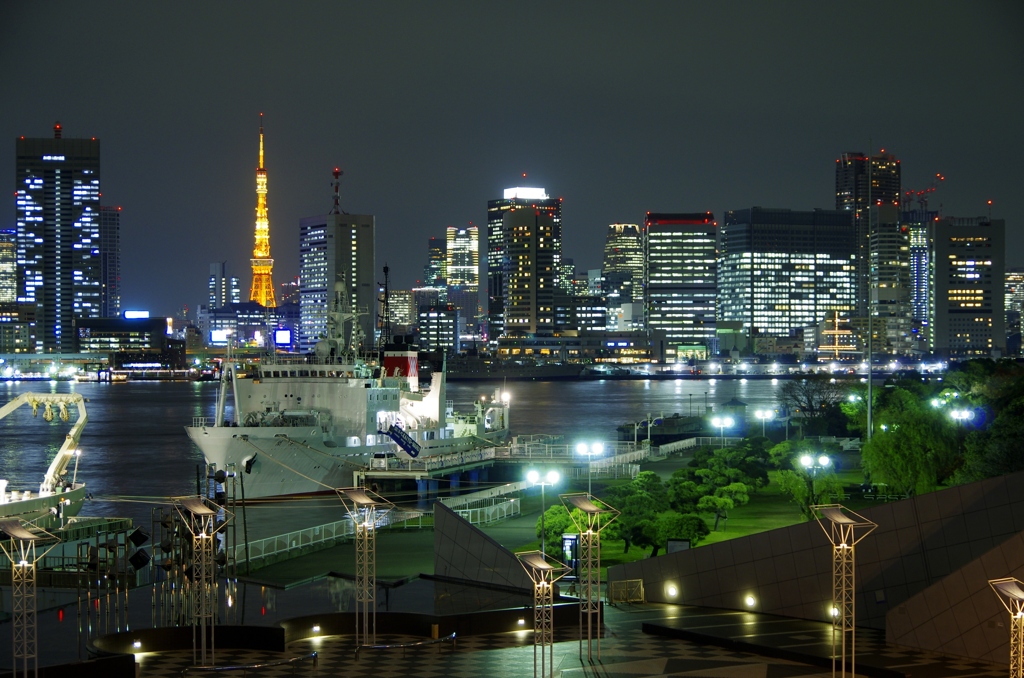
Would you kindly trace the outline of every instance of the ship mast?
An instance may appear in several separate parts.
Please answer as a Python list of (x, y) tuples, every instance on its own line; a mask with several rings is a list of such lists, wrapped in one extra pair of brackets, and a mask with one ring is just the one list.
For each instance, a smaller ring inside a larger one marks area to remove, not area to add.
[(253, 276), (250, 296), (250, 300), (268, 308), (276, 308), (276, 302), (272, 276), (274, 259), (271, 259), (269, 237), (269, 222), (267, 204), (267, 172), (264, 166), (264, 135), (262, 121), (263, 114), (260, 112), (259, 145), (259, 163), (256, 173), (256, 186), (257, 198), (255, 232), (255, 243), (251, 263)]

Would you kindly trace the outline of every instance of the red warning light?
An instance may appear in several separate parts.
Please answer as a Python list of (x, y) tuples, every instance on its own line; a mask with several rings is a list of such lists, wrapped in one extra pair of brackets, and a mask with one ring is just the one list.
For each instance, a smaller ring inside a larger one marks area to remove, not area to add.
[(58, 620), (59, 622), (63, 622), (64, 618), (64, 611), (62, 608), (58, 610)]

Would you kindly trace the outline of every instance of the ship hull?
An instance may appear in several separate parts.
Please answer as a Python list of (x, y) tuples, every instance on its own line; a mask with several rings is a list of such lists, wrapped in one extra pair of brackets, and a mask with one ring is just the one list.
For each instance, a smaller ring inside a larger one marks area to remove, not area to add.
[(37, 495), (29, 499), (22, 499), (0, 503), (0, 518), (16, 518), (22, 521), (31, 523), (48, 531), (56, 529), (66, 523), (68, 519), (78, 515), (84, 502), (86, 491), (84, 483), (77, 483), (75, 487), (65, 492), (41, 496)]
[[(187, 434), (202, 452), (207, 463), (228, 471), (235, 470), (239, 475), (246, 498), (254, 498), (312, 494), (331, 491), (336, 488), (354, 486), (354, 473), (367, 469), (375, 456), (395, 456), (401, 459), (409, 458), (392, 443), (353, 447), (340, 447), (316, 428), (304, 429), (293, 427), (261, 427), (199, 426), (186, 428)], [(500, 444), (507, 436), (507, 429), (486, 432), (483, 437), (459, 437), (422, 440), (419, 458), (453, 453), (481, 447), (485, 443)]]

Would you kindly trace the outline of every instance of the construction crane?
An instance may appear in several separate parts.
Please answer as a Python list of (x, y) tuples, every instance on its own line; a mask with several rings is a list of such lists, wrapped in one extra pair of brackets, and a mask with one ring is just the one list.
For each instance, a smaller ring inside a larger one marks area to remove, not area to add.
[(929, 195), (935, 192), (940, 184), (946, 179), (941, 173), (936, 173), (934, 177), (925, 189), (916, 191), (912, 190), (904, 191), (902, 206), (903, 211), (911, 211), (913, 208), (912, 203), (916, 201), (919, 209), (923, 212), (928, 211), (928, 203)]

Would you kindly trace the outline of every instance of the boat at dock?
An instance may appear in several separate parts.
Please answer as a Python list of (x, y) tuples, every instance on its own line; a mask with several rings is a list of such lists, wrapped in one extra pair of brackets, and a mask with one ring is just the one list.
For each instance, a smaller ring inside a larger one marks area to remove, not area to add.
[[(270, 354), (243, 373), (230, 364), (223, 370), (215, 418), (197, 417), (185, 431), (214, 469), (241, 474), (246, 498), (314, 494), (352, 485), (356, 473), (369, 468), (374, 459), (427, 457), (498, 445), (507, 438), (509, 427), (509, 401), (499, 390), (475, 403), (473, 414), (457, 414), (447, 397), (445, 368), (433, 373), (429, 390), (420, 390), (416, 348), (406, 344), (385, 346), (380, 366), (375, 367), (356, 357), (352, 339), (358, 327), (344, 284), (337, 282), (327, 317), (327, 336), (318, 342), (312, 355)], [(235, 421), (225, 419), (227, 396), (230, 391)]]
[[(44, 420), (49, 423), (56, 417), (65, 422), (70, 420), (72, 407), (77, 411), (77, 418), (61, 447), (49, 465), (37, 492), (32, 489), (8, 488), (8, 481), (0, 478), (0, 518), (15, 518), (46, 530), (62, 527), (80, 511), (86, 495), (85, 484), (77, 482), (77, 469), (80, 452), (78, 448), (81, 433), (88, 420), (84, 404), (86, 399), (79, 394), (31, 393), (22, 394), (0, 408), (0, 419), (5, 418), (20, 407), (26, 405), (31, 406), (34, 417), (42, 407)], [(71, 480), (66, 477), (73, 459), (74, 464)]]

